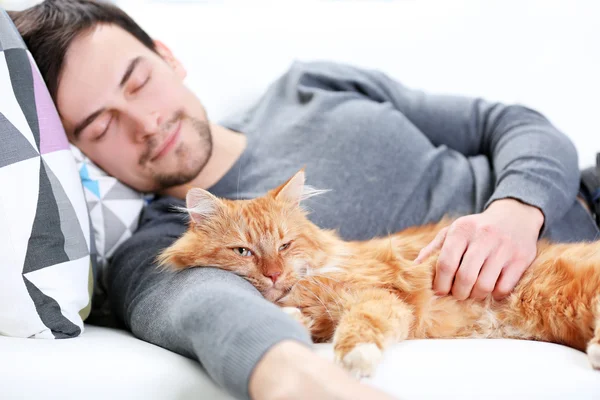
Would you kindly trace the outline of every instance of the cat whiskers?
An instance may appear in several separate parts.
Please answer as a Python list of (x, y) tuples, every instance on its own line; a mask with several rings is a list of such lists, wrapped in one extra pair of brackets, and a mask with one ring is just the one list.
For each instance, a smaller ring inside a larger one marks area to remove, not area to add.
[(302, 280), (308, 278), (323, 278), (331, 280), (337, 283), (343, 284), (339, 279), (335, 279), (329, 275), (322, 274), (310, 272), (312, 273), (305, 275), (301, 278), (299, 279)]
[(331, 321), (335, 321), (335, 320), (329, 309), (321, 298), (315, 293), (311, 291), (308, 292), (313, 295), (321, 304), (322, 305), (329, 316)]

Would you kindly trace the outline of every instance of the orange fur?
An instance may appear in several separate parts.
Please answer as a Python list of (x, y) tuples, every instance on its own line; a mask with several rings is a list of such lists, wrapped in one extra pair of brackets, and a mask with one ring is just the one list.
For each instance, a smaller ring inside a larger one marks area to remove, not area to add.
[[(588, 352), (592, 366), (600, 369), (600, 243), (555, 244), (539, 241), (537, 257), (510, 296), (499, 302), (489, 297), (483, 301), (469, 300), (459, 301), (450, 296), (438, 297), (432, 289), (437, 253), (417, 265), (413, 263), (420, 250), (432, 241), (438, 232), (453, 221), (444, 220), (436, 224), (410, 228), (388, 237), (361, 242), (344, 242), (335, 232), (320, 229), (309, 221), (300, 205), (304, 176), (302, 170), (283, 185), (255, 200), (231, 201), (196, 192), (206, 203), (197, 210), (208, 209), (207, 213), (193, 214), (189, 230), (159, 257), (161, 264), (180, 269), (196, 266), (213, 266), (234, 272), (248, 279), (267, 299), (285, 307), (296, 307), (301, 311), (303, 320), (316, 342), (333, 341), (337, 360), (357, 375), (369, 375), (380, 356), (376, 353), (391, 343), (410, 338), (512, 338), (555, 342)], [(249, 248), (251, 255), (241, 256), (234, 248)], [(275, 272), (281, 273), (275, 284), (269, 277)], [(193, 196), (188, 195), (188, 209), (194, 207)]]

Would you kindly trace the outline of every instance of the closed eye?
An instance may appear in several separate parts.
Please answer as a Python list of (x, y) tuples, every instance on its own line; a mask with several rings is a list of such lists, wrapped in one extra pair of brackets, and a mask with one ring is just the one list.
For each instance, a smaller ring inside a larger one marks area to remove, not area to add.
[(140, 91), (149, 81), (151, 77), (150, 78), (150, 74), (140, 85), (130, 91), (131, 94), (134, 94)]
[(279, 251), (283, 251), (289, 248), (292, 242), (291, 241), (284, 244), (279, 247)]
[(100, 135), (94, 137), (93, 141), (100, 141), (105, 135), (108, 131), (113, 121), (113, 118), (115, 118), (111, 116), (106, 125), (106, 126)]

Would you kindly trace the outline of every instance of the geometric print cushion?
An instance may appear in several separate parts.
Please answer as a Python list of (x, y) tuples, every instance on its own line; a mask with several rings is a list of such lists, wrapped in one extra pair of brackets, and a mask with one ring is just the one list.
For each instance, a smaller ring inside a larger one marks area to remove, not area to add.
[(107, 174), (82, 153), (79, 149), (71, 144), (71, 148), (84, 189), (84, 193), (94, 232), (98, 264), (102, 267), (106, 265), (107, 261), (113, 254), (120, 244), (130, 237), (137, 228), (139, 217), (145, 204), (145, 196), (141, 193), (120, 182), (115, 178)]
[(106, 275), (104, 272), (110, 258), (119, 246), (130, 237), (137, 228), (140, 215), (145, 204), (147, 197), (122, 183), (99, 168), (76, 147), (71, 144), (71, 150), (74, 157), (79, 175), (84, 188), (84, 193), (91, 222), (97, 266), (93, 314), (94, 318), (104, 318), (110, 316), (110, 309), (107, 299), (104, 279)]
[(83, 330), (83, 322), (90, 312), (93, 283), (91, 248), (92, 242), (90, 226), (82, 186), (66, 136), (55, 107), (34, 61), (8, 15), (0, 8), (0, 335), (39, 338), (67, 338), (79, 336)]

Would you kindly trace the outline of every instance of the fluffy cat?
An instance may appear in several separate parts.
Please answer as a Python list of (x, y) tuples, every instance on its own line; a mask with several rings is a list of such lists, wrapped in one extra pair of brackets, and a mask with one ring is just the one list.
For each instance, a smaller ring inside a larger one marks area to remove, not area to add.
[(193, 266), (211, 266), (234, 272), (248, 280), (270, 301), (279, 305), (303, 322), (316, 342), (333, 341), (336, 360), (356, 376), (367, 376), (372, 373), (387, 345), (406, 339), (419, 338), (512, 338), (553, 342), (586, 351), (593, 367), (600, 370), (600, 243), (553, 244), (543, 240), (539, 242), (537, 257), (511, 295), (503, 300), (457, 300), (451, 296), (436, 296), (432, 289), (437, 253), (418, 264), (412, 263), (418, 254), (451, 220), (419, 227), (412, 227), (388, 237), (359, 242), (344, 241), (333, 231), (323, 230), (309, 221), (300, 203), (317, 192), (304, 187), (304, 171), (300, 171), (285, 183), (262, 197), (250, 200), (222, 200), (201, 189), (191, 189), (187, 195), (187, 210), (191, 218), (188, 230), (170, 247), (164, 250), (159, 257), (160, 264), (173, 269), (184, 269)]

